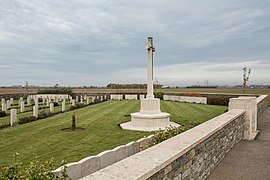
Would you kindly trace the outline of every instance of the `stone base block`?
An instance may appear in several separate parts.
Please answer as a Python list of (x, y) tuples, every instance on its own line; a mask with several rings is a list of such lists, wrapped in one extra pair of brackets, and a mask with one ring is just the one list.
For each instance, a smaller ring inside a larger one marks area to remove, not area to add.
[(120, 125), (122, 128), (127, 130), (146, 131), (150, 132), (152, 131), (163, 130), (167, 127), (171, 126), (175, 127), (179, 127), (180, 125), (176, 123), (172, 122), (170, 122), (170, 114), (166, 113), (147, 114), (146, 114), (139, 112), (137, 113), (132, 113), (131, 116), (131, 122), (124, 123)]

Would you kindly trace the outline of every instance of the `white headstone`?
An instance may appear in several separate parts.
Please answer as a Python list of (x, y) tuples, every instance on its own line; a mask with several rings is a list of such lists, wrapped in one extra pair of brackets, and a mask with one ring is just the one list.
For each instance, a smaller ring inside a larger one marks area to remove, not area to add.
[(31, 104), (31, 97), (29, 95), (27, 98), (27, 106), (30, 106)]
[(48, 97), (46, 100), (46, 106), (49, 107), (49, 102), (50, 104)]
[(21, 102), (20, 111), (21, 113), (25, 111), (25, 108), (24, 101)]
[(65, 106), (66, 102), (64, 101), (66, 100), (62, 101), (62, 112), (65, 112), (66, 111)]
[(43, 102), (43, 106), (45, 103), (45, 97), (42, 98)]
[(33, 106), (33, 117), (34, 115), (37, 119), (38, 117), (38, 106), (34, 105), (36, 106)]
[(75, 106), (75, 100), (73, 98), (72, 102), (72, 106)]
[(83, 103), (83, 96), (81, 96), (80, 101), (81, 99), (81, 103)]
[(2, 102), (2, 111), (6, 112), (7, 114), (7, 109), (5, 101), (3, 104)]
[(50, 112), (53, 113), (54, 111), (54, 103), (50, 103)]
[(80, 101), (79, 100), (79, 97), (77, 95), (76, 97), (76, 102)]
[(5, 103), (5, 98), (2, 98), (1, 101), (2, 104)]
[(35, 103), (36, 108), (38, 109), (39, 107), (39, 103), (38, 98), (36, 98)]
[(10, 100), (7, 100), (7, 104), (6, 102), (7, 106), (7, 109), (11, 109), (9, 108), (11, 107)]
[(10, 123), (12, 127), (13, 126), (15, 122), (16, 124), (17, 120), (17, 109), (11, 109)]
[(87, 101), (87, 105), (90, 104), (90, 98), (88, 96), (86, 99)]
[(10, 98), (10, 104), (13, 105), (13, 102), (14, 98)]

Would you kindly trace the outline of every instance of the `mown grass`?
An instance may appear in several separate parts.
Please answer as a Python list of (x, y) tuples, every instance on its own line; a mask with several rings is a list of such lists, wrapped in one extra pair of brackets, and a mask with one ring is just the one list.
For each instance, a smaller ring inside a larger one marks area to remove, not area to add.
[[(83, 158), (91, 155), (95, 155), (105, 150), (113, 149), (115, 147), (139, 139), (152, 133), (121, 130), (118, 124), (125, 122), (130, 121), (130, 117), (126, 116), (133, 112), (139, 111), (139, 101), (132, 101), (124, 100), (122, 101), (108, 101), (73, 111), (59, 114), (55, 116), (30, 123), (4, 129), (0, 131), (0, 165), (10, 165), (13, 161), (13, 154), (17, 151), (20, 155), (17, 161), (27, 162), (37, 156), (43, 161), (54, 157), (58, 166), (61, 160), (65, 160), (69, 162), (77, 161)], [(187, 125), (194, 122), (203, 122), (223, 113), (228, 108), (223, 106), (217, 106), (161, 101), (161, 110), (171, 114), (171, 120), (183, 125)], [(77, 126), (86, 129), (83, 131), (67, 132), (60, 130), (71, 126), (71, 115), (75, 111)]]

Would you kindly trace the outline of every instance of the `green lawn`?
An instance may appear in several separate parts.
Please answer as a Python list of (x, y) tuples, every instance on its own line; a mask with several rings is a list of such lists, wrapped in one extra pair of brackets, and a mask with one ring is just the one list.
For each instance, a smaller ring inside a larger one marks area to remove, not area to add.
[[(0, 165), (7, 165), (13, 163), (13, 155), (16, 151), (20, 154), (18, 161), (26, 162), (33, 159), (35, 156), (39, 156), (40, 160), (47, 160), (54, 156), (57, 166), (63, 158), (68, 162), (78, 161), (83, 158), (91, 155), (95, 155), (105, 150), (113, 149), (115, 147), (146, 136), (152, 133), (129, 131), (120, 129), (119, 124), (130, 120), (129, 114), (138, 111), (140, 105), (139, 101), (124, 100), (122, 101), (108, 101), (90, 106), (70, 112), (62, 113), (52, 117), (30, 123), (4, 129), (0, 131)], [(175, 102), (165, 101), (161, 101), (161, 109), (171, 114), (171, 120), (184, 125), (194, 122), (203, 122), (223, 113), (228, 108), (223, 106), (216, 106)], [(71, 125), (71, 116), (74, 111), (76, 114), (76, 122), (78, 127), (87, 129), (83, 131), (67, 132), (60, 130)]]

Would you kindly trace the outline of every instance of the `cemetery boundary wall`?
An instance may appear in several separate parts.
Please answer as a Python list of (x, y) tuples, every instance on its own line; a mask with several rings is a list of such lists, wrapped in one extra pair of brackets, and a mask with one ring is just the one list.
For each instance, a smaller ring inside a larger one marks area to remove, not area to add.
[(266, 95), (262, 95), (258, 97), (257, 100), (257, 117), (258, 117), (265, 111), (268, 106), (268, 96)]
[(199, 97), (183, 96), (178, 96), (168, 95), (164, 95), (163, 98), (164, 100), (168, 100), (180, 102), (198, 103), (199, 104), (207, 104), (207, 97)]
[[(247, 115), (248, 109), (237, 109), (229, 108), (230, 110), (226, 113), (212, 119), (191, 129), (163, 142), (129, 157), (87, 176), (81, 179), (88, 180), (93, 179), (97, 180), (101, 179), (104, 180), (108, 179), (112, 180), (121, 179), (201, 179), (206, 179), (210, 173), (233, 147), (236, 144), (245, 138), (244, 134), (246, 130), (245, 123), (249, 122)], [(262, 113), (266, 108), (265, 103), (267, 96), (260, 96), (255, 103), (255, 109)]]
[[(105, 151), (95, 156), (90, 156), (83, 159), (77, 162), (70, 163), (64, 166), (68, 167), (67, 168), (67, 172), (70, 178), (74, 179), (78, 179), (88, 175), (108, 166), (122, 160), (139, 152), (147, 148), (149, 143), (150, 144), (151, 144), (153, 136), (154, 135), (151, 135), (145, 138), (142, 138), (136, 141), (133, 141), (125, 145), (122, 145), (117, 147), (112, 150)], [(56, 175), (59, 176), (61, 175), (61, 171), (63, 167), (60, 167), (52, 172)]]

